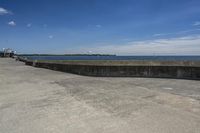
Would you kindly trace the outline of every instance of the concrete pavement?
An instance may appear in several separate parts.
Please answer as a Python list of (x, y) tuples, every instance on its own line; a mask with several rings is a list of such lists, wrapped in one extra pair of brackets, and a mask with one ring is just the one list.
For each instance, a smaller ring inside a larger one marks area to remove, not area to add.
[(200, 81), (188, 80), (166, 79), (134, 78), (115, 78), (89, 77), (76, 75), (48, 70), (29, 66), (25, 66), (22, 62), (17, 62), (12, 59), (0, 58), (0, 133), (75, 133), (159, 133), (200, 133)]

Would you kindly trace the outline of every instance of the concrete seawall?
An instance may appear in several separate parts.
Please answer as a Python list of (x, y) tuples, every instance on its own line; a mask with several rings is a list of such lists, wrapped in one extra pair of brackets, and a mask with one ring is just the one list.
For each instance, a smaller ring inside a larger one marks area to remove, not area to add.
[(200, 62), (194, 61), (196, 62), (190, 61), (39, 61), (25, 60), (26, 65), (29, 65), (37, 67), (50, 69), (53, 70), (72, 73), (82, 75), (89, 76), (110, 77), (141, 77), (160, 78), (169, 78), (190, 79), (195, 79), (199, 80), (200, 78)]
[(181, 80), (171, 79), (149, 78), (129, 78), (97, 77), (83, 76), (44, 69), (24, 65), (24, 63), (10, 58), (0, 58), (0, 133), (86, 133), (199, 133), (200, 129), (200, 80)]

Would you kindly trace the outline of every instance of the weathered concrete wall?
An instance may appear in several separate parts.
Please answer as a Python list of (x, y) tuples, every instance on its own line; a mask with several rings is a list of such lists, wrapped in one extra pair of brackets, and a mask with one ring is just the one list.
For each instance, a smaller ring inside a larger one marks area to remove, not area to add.
[(82, 61), (78, 63), (73, 62), (51, 62), (45, 61), (47, 62), (41, 61), (37, 62), (33, 61), (28, 61), (27, 59), (26, 64), (29, 65), (37, 67), (44, 68), (45, 68), (58, 71), (66, 72), (83, 75), (90, 76), (95, 76), (116, 77), (143, 77), (164, 78), (171, 78), (192, 79), (200, 79), (200, 69), (199, 62), (176, 62), (174, 65), (173, 62), (172, 62), (168, 64), (161, 62), (160, 63), (156, 62), (155, 63), (151, 62), (148, 66), (148, 61), (146, 62), (142, 61), (142, 62), (135, 61), (137, 62), (131, 61), (131, 64), (129, 60), (128, 65), (124, 63), (116, 62), (112, 64), (110, 63), (105, 64), (97, 63), (97, 65), (86, 62)]

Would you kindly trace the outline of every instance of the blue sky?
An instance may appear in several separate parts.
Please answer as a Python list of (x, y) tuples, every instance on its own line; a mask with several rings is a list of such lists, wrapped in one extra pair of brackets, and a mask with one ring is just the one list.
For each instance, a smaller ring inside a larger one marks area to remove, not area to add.
[(0, 48), (5, 48), (9, 47), (14, 49), (20, 53), (50, 53), (54, 54), (73, 53), (106, 53), (122, 55), (200, 55), (200, 0), (0, 0)]

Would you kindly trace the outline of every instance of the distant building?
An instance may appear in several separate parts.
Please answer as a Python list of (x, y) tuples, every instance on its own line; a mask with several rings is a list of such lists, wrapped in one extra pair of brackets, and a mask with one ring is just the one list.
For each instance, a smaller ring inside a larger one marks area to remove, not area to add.
[(0, 51), (0, 57), (3, 57), (4, 56), (4, 52), (2, 51)]
[(0, 51), (0, 57), (13, 57), (15, 53), (15, 51), (11, 50), (13, 49), (7, 48), (5, 49), (4, 47), (3, 51)]

